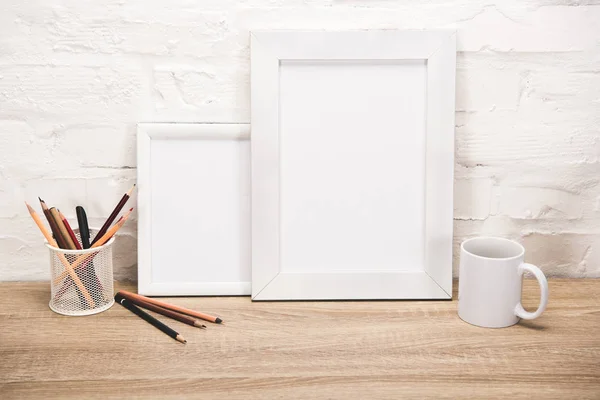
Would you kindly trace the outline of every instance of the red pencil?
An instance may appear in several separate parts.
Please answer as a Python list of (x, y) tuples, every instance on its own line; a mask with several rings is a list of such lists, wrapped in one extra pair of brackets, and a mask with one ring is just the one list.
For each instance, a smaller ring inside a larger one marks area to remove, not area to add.
[(82, 247), (77, 238), (70, 225), (68, 221), (62, 212), (59, 211), (60, 218), (61, 218), (64, 224), (69, 235), (74, 243), (75, 246), (77, 250), (81, 250), (83, 248)]

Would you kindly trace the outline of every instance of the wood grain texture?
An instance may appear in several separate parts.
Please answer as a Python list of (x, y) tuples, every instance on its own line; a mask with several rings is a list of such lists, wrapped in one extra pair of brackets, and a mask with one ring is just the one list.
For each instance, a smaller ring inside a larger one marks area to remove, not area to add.
[[(550, 280), (550, 306), (540, 319), (503, 329), (482, 329), (463, 323), (456, 314), (457, 301), (297, 302), (252, 303), (248, 297), (218, 298), (175, 298), (173, 303), (224, 317), (224, 325), (208, 324), (208, 330), (200, 330), (159, 316), (188, 339), (188, 345), (181, 345), (118, 305), (101, 314), (85, 317), (67, 317), (54, 314), (48, 309), (49, 287), (48, 283), (0, 283), (0, 398), (187, 398), (253, 399), (258, 398), (344, 398), (367, 399), (432, 398), (591, 399), (600, 397), (600, 280)], [(525, 285), (525, 307), (530, 309), (536, 306), (538, 298), (537, 282), (526, 280)], [(120, 288), (135, 290), (131, 285), (116, 285)]]

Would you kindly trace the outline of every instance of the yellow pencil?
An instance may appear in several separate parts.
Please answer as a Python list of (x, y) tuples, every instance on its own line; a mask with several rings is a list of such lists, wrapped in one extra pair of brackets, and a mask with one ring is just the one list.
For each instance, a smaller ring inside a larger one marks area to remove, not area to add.
[[(95, 304), (87, 289), (85, 287), (75, 272), (73, 267), (62, 253), (58, 253), (58, 257), (65, 267), (65, 277), (67, 273), (68, 273), (84, 296), (89, 306), (92, 308), (96, 305)], [(26, 201), (25, 203), (29, 212), (34, 221), (44, 236), (47, 241), (50, 245), (58, 248), (56, 241), (52, 237), (43, 224), (37, 213), (35, 211)]]

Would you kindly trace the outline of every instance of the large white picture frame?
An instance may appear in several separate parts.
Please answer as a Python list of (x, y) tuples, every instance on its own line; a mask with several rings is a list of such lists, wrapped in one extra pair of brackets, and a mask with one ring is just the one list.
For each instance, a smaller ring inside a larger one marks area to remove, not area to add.
[(145, 295), (204, 295), (208, 296), (227, 295), (249, 295), (251, 291), (250, 236), (250, 128), (248, 124), (155, 123), (138, 124), (137, 145), (138, 183), (138, 293)]
[(455, 31), (356, 31), (348, 32), (256, 31), (251, 33), (252, 283), (252, 300), (383, 299), (450, 299), (452, 295), (452, 252), (455, 78), (456, 52)]

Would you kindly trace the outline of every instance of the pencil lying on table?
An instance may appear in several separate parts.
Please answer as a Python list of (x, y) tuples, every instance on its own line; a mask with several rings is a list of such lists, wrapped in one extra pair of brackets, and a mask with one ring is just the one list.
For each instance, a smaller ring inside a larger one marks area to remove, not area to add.
[(142, 310), (136, 306), (131, 302), (118, 293), (115, 296), (115, 301), (117, 302), (146, 321), (160, 330), (164, 333), (178, 341), (184, 344), (188, 342), (177, 332)]
[(138, 298), (132, 297), (127, 293), (121, 291), (116, 293), (129, 300), (134, 304), (138, 306), (171, 318), (179, 321), (183, 323), (203, 329), (207, 327), (200, 322), (200, 321), (189, 316), (172, 311), (155, 305), (149, 302), (142, 300)]
[(213, 316), (206, 314), (182, 307), (177, 306), (167, 303), (151, 298), (146, 297), (126, 291), (118, 292), (130, 299), (134, 299), (144, 301), (166, 309), (174, 311), (180, 313), (199, 318), (207, 321), (219, 324), (223, 322), (221, 318)]

